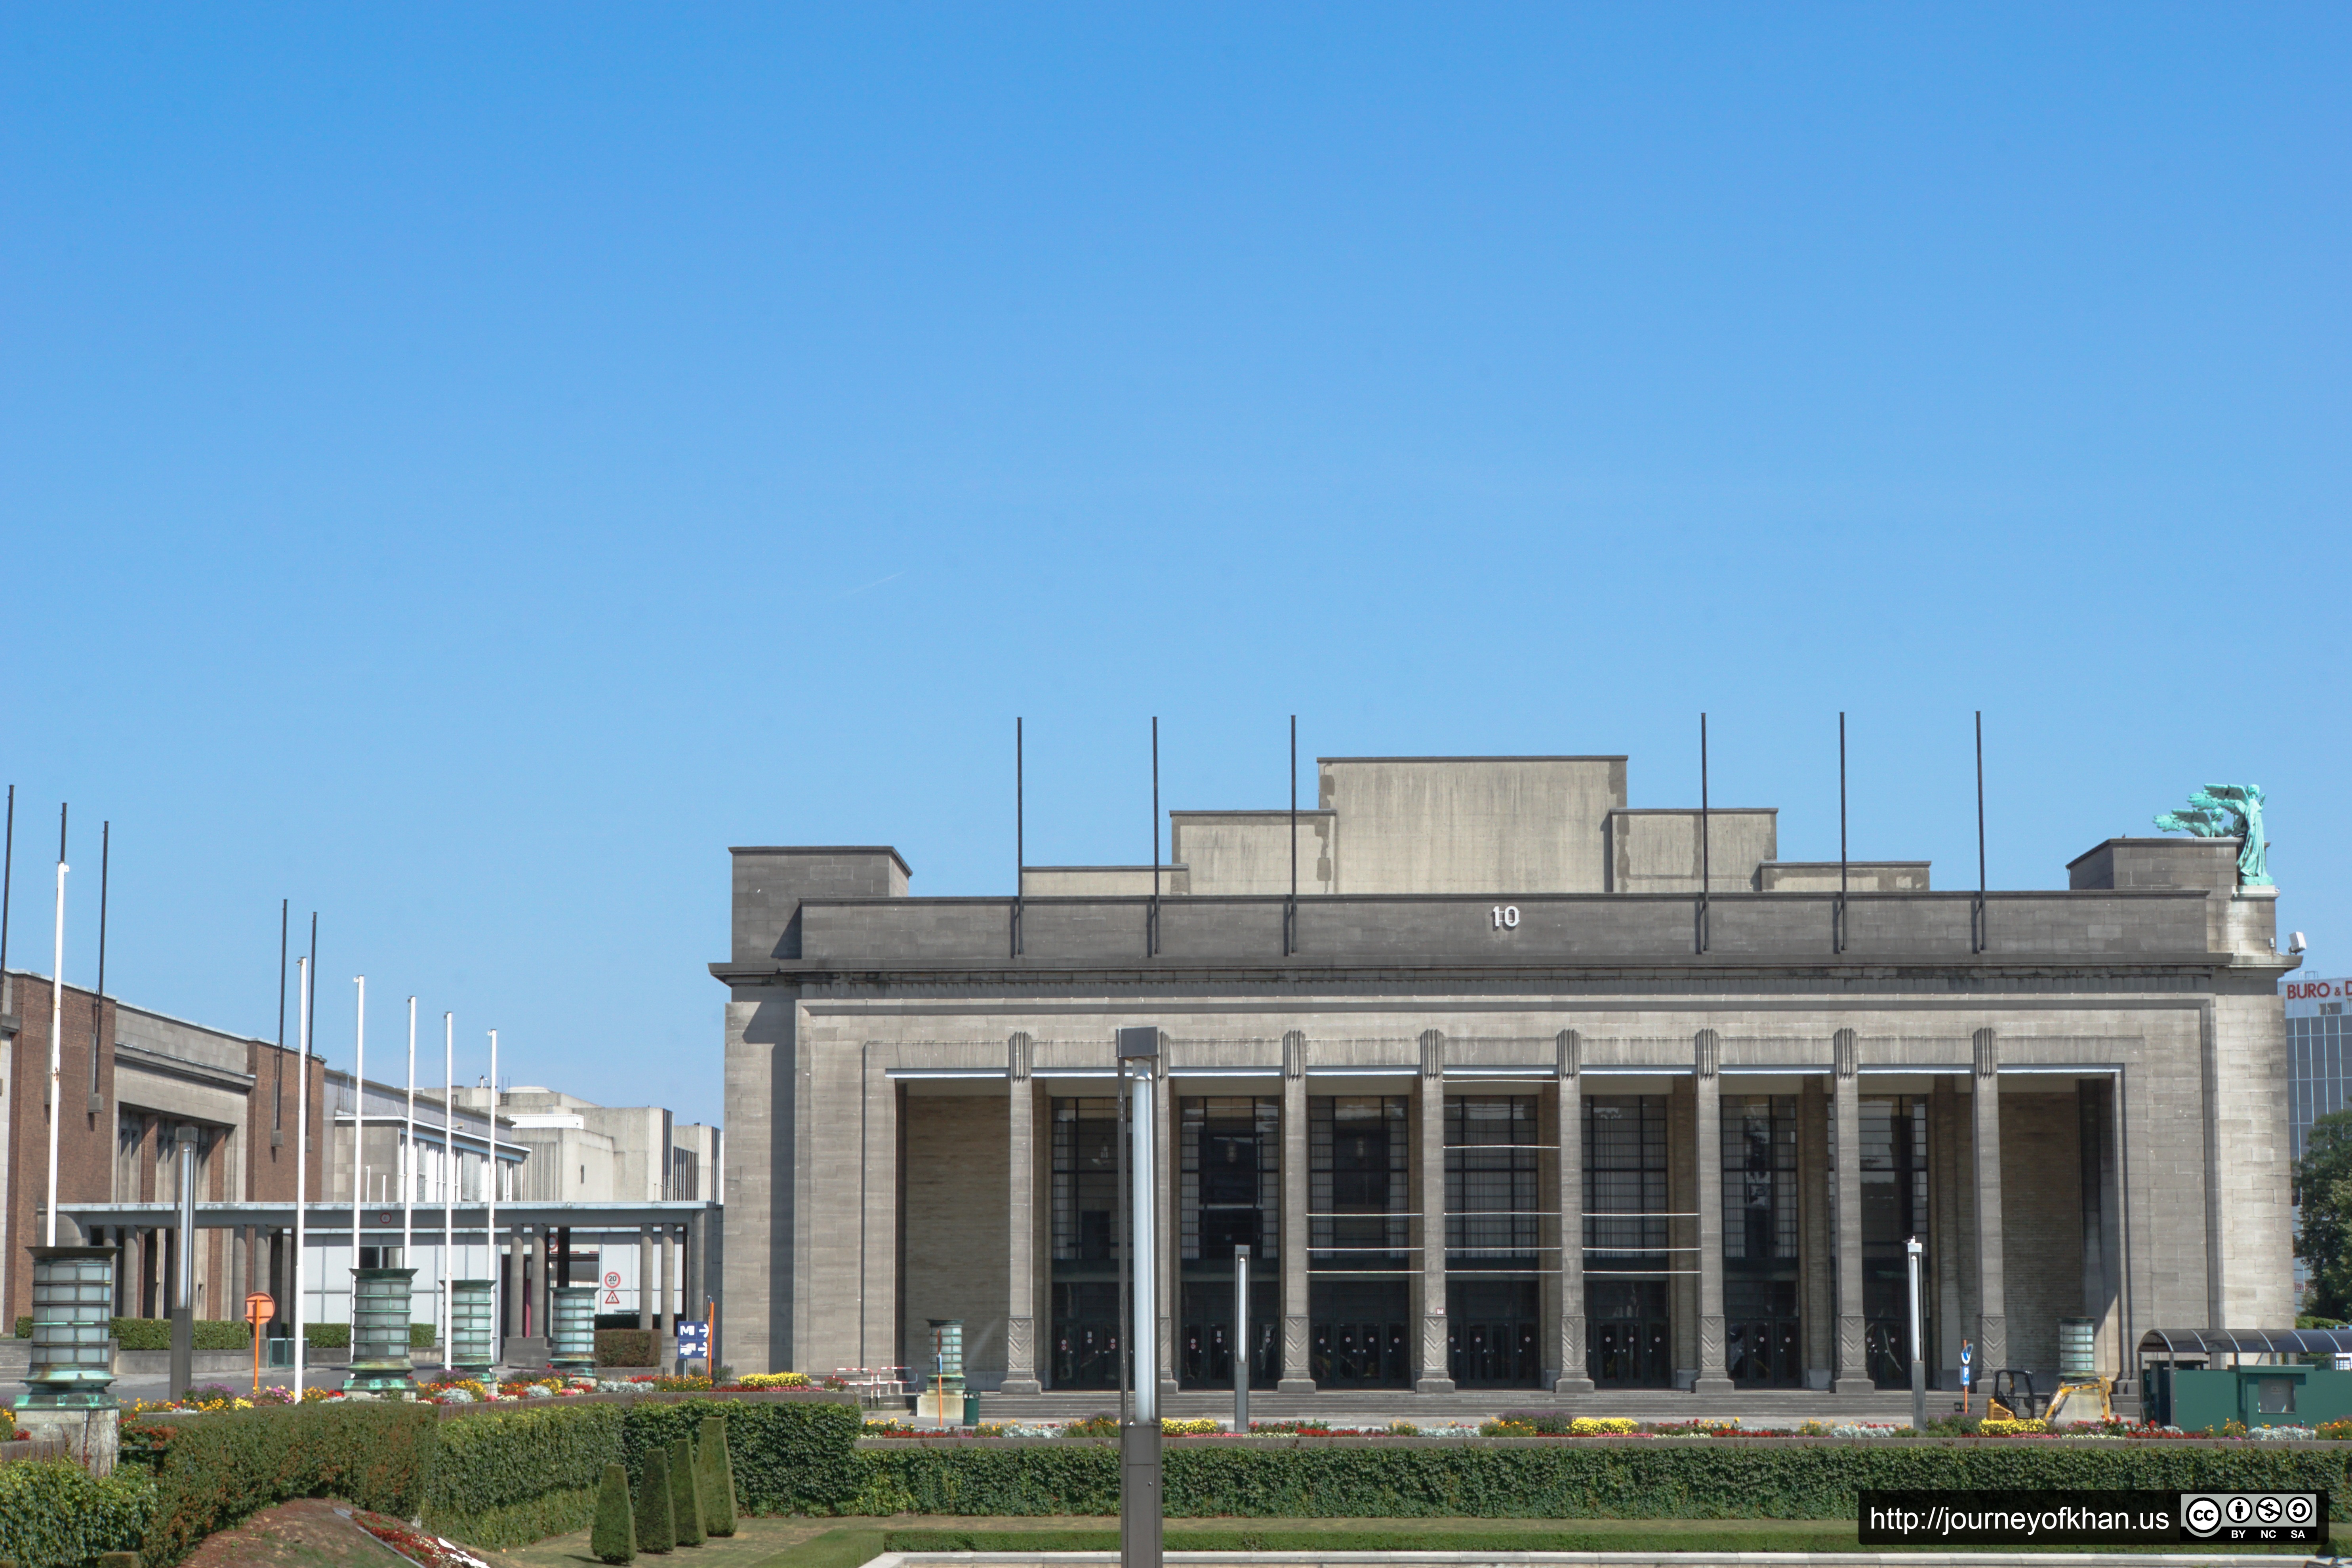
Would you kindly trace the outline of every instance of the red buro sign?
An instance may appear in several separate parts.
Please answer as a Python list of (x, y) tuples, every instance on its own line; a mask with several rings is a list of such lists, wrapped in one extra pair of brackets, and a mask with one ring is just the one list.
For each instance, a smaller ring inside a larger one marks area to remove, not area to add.
[(2286, 1000), (2316, 1000), (2331, 998), (2343, 999), (2347, 994), (2347, 983), (2343, 981), (2315, 981), (2304, 983), (2290, 983), (2285, 986), (2284, 994)]

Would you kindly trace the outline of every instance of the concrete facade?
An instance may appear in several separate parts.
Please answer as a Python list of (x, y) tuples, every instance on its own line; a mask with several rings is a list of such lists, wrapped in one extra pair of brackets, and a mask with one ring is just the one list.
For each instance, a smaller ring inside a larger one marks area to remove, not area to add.
[(2270, 890), (2235, 886), (2232, 840), (2111, 840), (2076, 861), (2063, 891), (1932, 892), (1923, 861), (1850, 866), (1841, 920), (1835, 863), (1780, 863), (1770, 811), (1708, 813), (1705, 897), (1696, 875), (1697, 812), (1628, 810), (1624, 758), (1327, 759), (1315, 814), (1301, 813), (1299, 899), (1290, 907), (1288, 813), (1177, 813), (1189, 890), (1049, 893), (1025, 875), (1024, 898), (914, 899), (889, 848), (738, 849), (726, 1026), (726, 1357), (740, 1368), (818, 1372), (921, 1364), (931, 1318), (961, 1319), (971, 1381), (1010, 1393), (1103, 1386), (1103, 1283), (1112, 1278), (1100, 1164), (1115, 1028), (1147, 1024), (1163, 1031), (1163, 1364), (1199, 1387), (1231, 1375), (1231, 1245), (1254, 1246), (1253, 1380), (1292, 1394), (1345, 1387), (1543, 1389), (1570, 1401), (1626, 1387), (1857, 1392), (1903, 1380), (1902, 1237), (1927, 1243), (1926, 1359), (1947, 1387), (1968, 1340), (1980, 1367), (2054, 1368), (2061, 1319), (2090, 1319), (2102, 1368), (2119, 1373), (2147, 1327), (2281, 1326), (2290, 1321), (2285, 1044)]

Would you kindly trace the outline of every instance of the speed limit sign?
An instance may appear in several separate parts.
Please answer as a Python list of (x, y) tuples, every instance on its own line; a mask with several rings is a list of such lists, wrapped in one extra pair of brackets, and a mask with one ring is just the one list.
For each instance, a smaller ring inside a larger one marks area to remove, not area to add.
[(621, 1276), (617, 1270), (606, 1272), (604, 1278), (604, 1282), (607, 1289), (616, 1289), (621, 1283)]

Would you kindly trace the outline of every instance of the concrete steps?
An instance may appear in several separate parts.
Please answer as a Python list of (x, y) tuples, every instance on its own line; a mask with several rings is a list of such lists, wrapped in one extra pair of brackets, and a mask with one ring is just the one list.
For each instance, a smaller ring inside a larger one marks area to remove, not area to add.
[[(1562, 1395), (1533, 1389), (1479, 1389), (1444, 1394), (1419, 1394), (1404, 1389), (1350, 1389), (1300, 1394), (1253, 1390), (1249, 1404), (1253, 1421), (1318, 1418), (1342, 1425), (1370, 1416), (1391, 1419), (1467, 1420), (1492, 1416), (1505, 1410), (1548, 1410), (1572, 1415), (1622, 1416), (1658, 1421), (1732, 1418), (1789, 1422), (1837, 1417), (1891, 1421), (1908, 1420), (1912, 1398), (1907, 1391), (1879, 1391), (1850, 1396), (1803, 1390), (1745, 1390), (1706, 1398), (1672, 1390), (1614, 1390), (1580, 1395)], [(1051, 1391), (1036, 1395), (981, 1394), (981, 1409), (986, 1420), (1067, 1421), (1118, 1408), (1116, 1391)], [(1229, 1391), (1187, 1390), (1162, 1398), (1162, 1415), (1175, 1417), (1231, 1416), (1234, 1398)], [(1930, 1415), (1943, 1415), (1958, 1406), (1955, 1395), (1929, 1394)]]

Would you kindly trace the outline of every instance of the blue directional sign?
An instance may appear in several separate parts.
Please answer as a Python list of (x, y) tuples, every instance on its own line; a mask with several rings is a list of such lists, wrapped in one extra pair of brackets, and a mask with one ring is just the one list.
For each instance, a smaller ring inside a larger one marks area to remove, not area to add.
[(706, 1321), (680, 1321), (677, 1327), (677, 1351), (681, 1358), (708, 1359), (709, 1340), (709, 1324)]

